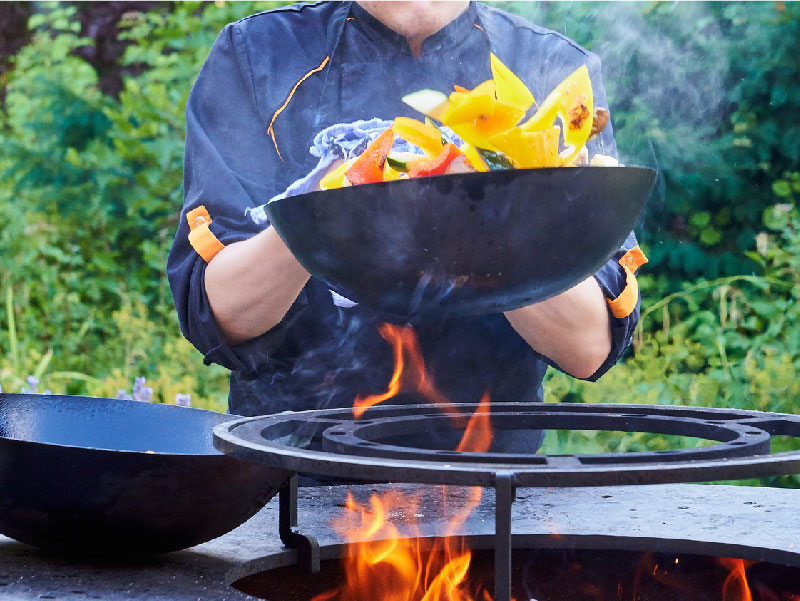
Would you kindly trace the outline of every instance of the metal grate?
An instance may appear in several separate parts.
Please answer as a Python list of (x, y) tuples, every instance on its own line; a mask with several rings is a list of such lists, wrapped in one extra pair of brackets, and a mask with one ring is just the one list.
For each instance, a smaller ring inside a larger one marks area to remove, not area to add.
[[(457, 452), (431, 444), (453, 423), (466, 425), (465, 417), (480, 409), (478, 405), (457, 405), (459, 413), (432, 405), (377, 406), (369, 409), (361, 419), (354, 418), (350, 409), (317, 410), (235, 420), (214, 428), (214, 445), (223, 452), (240, 459), (286, 470), (361, 481), (405, 482), (495, 487), (495, 601), (509, 601), (511, 587), (511, 509), (517, 487), (633, 485), (705, 481), (784, 475), (800, 472), (800, 451), (770, 453), (770, 437), (776, 435), (800, 438), (800, 416), (741, 410), (641, 405), (588, 405), (520, 403), (492, 403), (490, 413), (493, 431), (522, 433), (546, 429), (642, 432), (699, 438), (715, 443), (698, 448), (648, 452), (583, 455), (561, 455)], [(319, 570), (319, 556), (315, 541), (291, 529), (296, 496), (292, 481), (281, 492), (281, 535), (285, 543), (298, 549), (299, 562), (311, 571)]]

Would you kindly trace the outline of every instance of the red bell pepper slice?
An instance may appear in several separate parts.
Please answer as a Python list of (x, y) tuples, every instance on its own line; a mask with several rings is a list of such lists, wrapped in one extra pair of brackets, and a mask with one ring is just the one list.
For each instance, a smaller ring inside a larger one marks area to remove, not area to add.
[(451, 163), (457, 158), (462, 155), (461, 151), (452, 143), (447, 143), (438, 155), (430, 159), (420, 161), (413, 166), (409, 171), (410, 178), (440, 175), (444, 174)]
[(379, 182), (383, 182), (383, 172), (386, 159), (392, 147), (394, 138), (394, 134), (391, 127), (390, 127), (375, 139), (344, 174), (350, 184), (355, 185)]

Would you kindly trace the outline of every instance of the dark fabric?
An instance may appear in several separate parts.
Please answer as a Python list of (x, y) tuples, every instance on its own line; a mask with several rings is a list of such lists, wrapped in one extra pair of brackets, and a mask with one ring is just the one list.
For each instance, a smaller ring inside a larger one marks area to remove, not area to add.
[[(398, 320), (361, 306), (346, 308), (335, 305), (325, 284), (312, 278), (281, 324), (261, 336), (238, 346), (226, 345), (215, 322), (204, 288), (205, 263), (189, 246), (185, 212), (205, 204), (213, 220), (212, 230), (225, 245), (251, 236), (267, 225), (256, 226), (245, 211), (265, 202), (312, 169), (317, 160), (307, 152), (315, 133), (332, 124), (376, 117), (390, 119), (401, 115), (419, 117), (400, 100), (403, 95), (426, 87), (446, 91), (455, 83), (470, 88), (491, 77), (489, 53), (493, 52), (525, 82), (540, 102), (558, 82), (583, 63), (589, 67), (597, 106), (607, 106), (598, 58), (563, 36), (475, 2), (466, 13), (424, 42), (422, 57), (412, 57), (406, 41), (352, 3), (301, 4), (254, 15), (223, 28), (188, 98), (183, 216), (168, 261), (168, 275), (184, 335), (204, 354), (206, 363), (215, 362), (231, 369), (230, 411), (246, 416), (288, 410), (351, 405), (355, 396), (385, 391), (393, 368), (392, 349), (377, 333), (379, 323)], [(542, 401), (541, 382), (548, 364), (518, 336), (501, 313), (479, 317), (414, 321), (425, 359), (438, 387), (455, 402), (477, 402), (487, 390), (495, 401)], [(629, 341), (638, 317), (638, 308), (629, 319), (613, 318), (614, 349), (596, 378), (617, 361)], [(624, 249), (595, 275), (607, 297), (616, 297), (625, 285), (624, 273), (616, 262)], [(610, 123), (600, 137), (589, 144), (590, 153), (617, 154)], [(327, 59), (327, 65), (296, 86), (297, 82)], [(271, 123), (278, 149), (267, 132)]]

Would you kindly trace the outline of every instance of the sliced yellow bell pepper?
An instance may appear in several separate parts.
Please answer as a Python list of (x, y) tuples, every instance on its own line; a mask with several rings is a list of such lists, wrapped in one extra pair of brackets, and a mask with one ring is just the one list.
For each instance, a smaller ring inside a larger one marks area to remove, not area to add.
[(558, 155), (560, 128), (552, 127), (542, 131), (525, 132), (519, 128), (512, 128), (491, 138), (491, 142), (496, 148), (510, 159), (516, 168), (530, 168), (553, 167), (560, 165), (560, 160)]
[(383, 177), (383, 181), (385, 182), (398, 180), (403, 175), (405, 175), (404, 172), (393, 169), (387, 162), (384, 166)]
[(488, 172), (490, 169), (477, 151), (476, 147), (470, 144), (465, 144), (461, 149), (468, 161), (477, 171), (484, 172)]
[(442, 123), (450, 127), (467, 143), (482, 148), (493, 150), (489, 139), (499, 133), (515, 126), (524, 115), (525, 109), (499, 101), (495, 98), (495, 81), (487, 80), (469, 92), (456, 91), (450, 94), (448, 105), (442, 116)]
[(461, 137), (466, 143), (489, 150), (497, 150), (490, 141), (492, 137), (514, 127), (524, 113), (517, 109), (495, 102), (495, 109), (491, 118), (485, 119), (478, 118), (471, 122), (462, 123), (449, 125), (453, 131)]
[[(587, 66), (581, 66), (566, 78), (553, 90), (531, 118), (518, 126), (520, 120), (535, 102), (533, 95), (521, 80), (492, 53), (490, 63), (493, 77), (471, 90), (456, 85), (449, 96), (430, 90), (424, 90), (403, 98), (409, 105), (449, 126), (465, 143), (463, 150), (468, 160), (480, 171), (488, 170), (489, 164), (480, 156), (478, 149), (502, 153), (517, 168), (549, 167), (570, 165), (584, 147), (591, 133), (593, 118), (593, 94)], [(430, 154), (440, 147), (427, 140), (426, 133), (422, 142), (407, 138)], [(559, 155), (559, 140), (562, 134), (566, 150)], [(562, 127), (553, 127), (557, 117), (562, 121)], [(409, 137), (422, 132), (414, 131)]]
[(535, 102), (533, 95), (521, 80), (492, 53), (490, 57), (491, 68), (496, 88), (496, 97), (499, 102), (520, 109), (522, 112), (521, 118)]
[(347, 161), (345, 161), (328, 173), (321, 179), (319, 184), (320, 190), (326, 190), (340, 188), (344, 186), (344, 177), (345, 173), (355, 161), (357, 159), (354, 158)]
[(448, 103), (441, 118), (442, 123), (451, 127), (456, 124), (472, 122), (478, 120), (487, 121), (492, 117), (496, 103), (495, 94), (495, 86), (493, 80), (487, 80), (469, 92), (463, 92), (457, 91), (450, 94)]
[(435, 156), (439, 154), (443, 145), (441, 137), (441, 132), (434, 126), (414, 119), (403, 117), (398, 117), (394, 119), (392, 128), (396, 135), (413, 144), (421, 148), (427, 154), (431, 156)]
[(564, 80), (550, 93), (534, 115), (519, 127), (526, 132), (540, 131), (552, 126), (556, 117), (560, 117), (563, 124), (565, 145), (569, 147), (569, 151), (562, 156), (563, 165), (571, 162), (585, 144), (591, 132), (593, 117), (593, 96), (590, 78), (587, 67), (582, 65)]

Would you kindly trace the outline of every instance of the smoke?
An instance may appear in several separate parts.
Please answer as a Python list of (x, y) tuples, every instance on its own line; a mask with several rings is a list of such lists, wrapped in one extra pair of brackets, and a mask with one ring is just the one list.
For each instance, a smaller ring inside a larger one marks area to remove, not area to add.
[(537, 25), (558, 31), (601, 57), (602, 73), (620, 158), (624, 164), (651, 166), (659, 171), (655, 196), (651, 201), (651, 208), (660, 208), (666, 203), (665, 180), (673, 170), (700, 172), (720, 163), (719, 148), (710, 143), (727, 123), (732, 107), (725, 87), (731, 76), (730, 53), (736, 44), (720, 6), (699, 2), (649, 3), (631, 2), (553, 3), (549, 2), (523, 3), (498, 3), (502, 9), (516, 13)]
[[(666, 10), (656, 5), (649, 11), (639, 4), (613, 3), (601, 5), (595, 17), (599, 28), (607, 34), (594, 42), (592, 50), (602, 58), (605, 83), (612, 108), (617, 100), (626, 110), (635, 109), (650, 118), (638, 129), (658, 149), (668, 135), (663, 126), (683, 132), (694, 132), (693, 139), (709, 137), (717, 131), (721, 119), (727, 111), (725, 84), (730, 69), (727, 44), (719, 20), (713, 17), (706, 3), (672, 3)], [(647, 161), (648, 157), (641, 155), (623, 158)], [(623, 126), (638, 124), (623, 122)]]
[[(680, 125), (701, 132), (711, 132), (725, 113), (726, 105), (725, 83), (730, 71), (728, 34), (723, 29), (724, 20), (712, 4), (698, 2), (664, 3), (614, 2), (592, 3), (546, 3), (502, 3), (504, 9), (517, 13), (536, 24), (565, 34), (600, 57), (603, 67), (603, 78), (613, 116), (636, 109), (649, 119), (650, 123), (625, 123), (624, 126), (640, 125), (639, 131), (656, 141), (666, 133), (657, 127), (662, 124)], [(628, 156), (623, 159), (648, 160), (646, 155)], [(625, 129), (616, 123), (616, 130)]]

